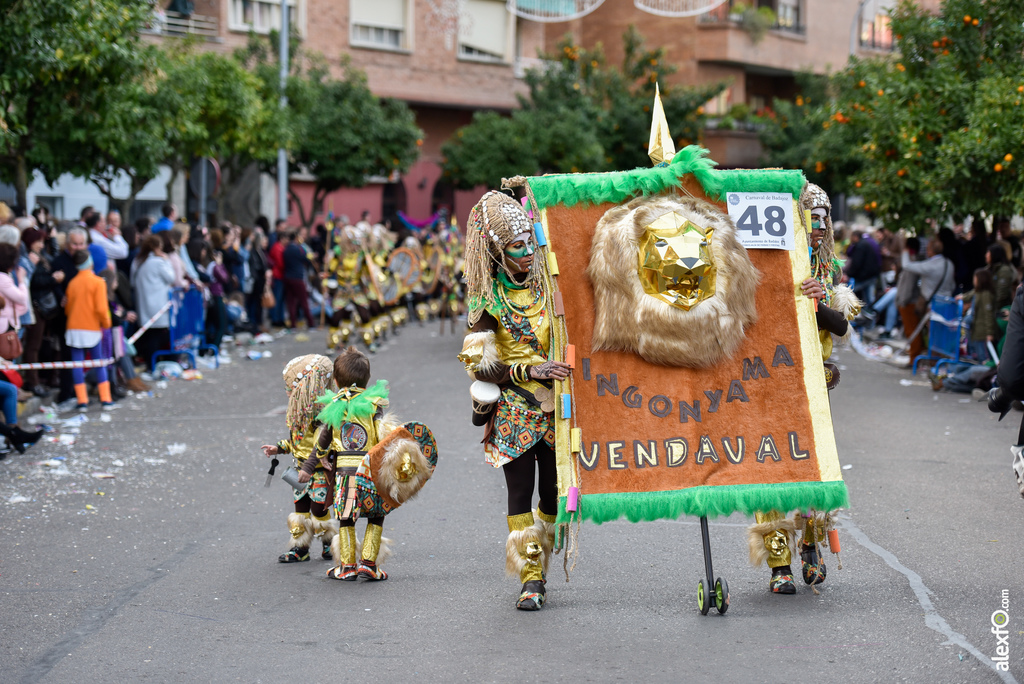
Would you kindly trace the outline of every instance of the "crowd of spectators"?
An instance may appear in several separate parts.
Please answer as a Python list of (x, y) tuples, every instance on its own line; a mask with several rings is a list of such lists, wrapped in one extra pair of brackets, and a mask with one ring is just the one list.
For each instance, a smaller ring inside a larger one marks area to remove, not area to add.
[(995, 217), (990, 232), (982, 218), (949, 227), (928, 226), (921, 238), (879, 229), (870, 232), (853, 225), (847, 242), (837, 235), (837, 244), (845, 255), (844, 278), (865, 303), (865, 308), (856, 325), (876, 340), (902, 340), (911, 361), (926, 352), (928, 343), (928, 312), (936, 297), (947, 297), (962, 303), (962, 357), (965, 363), (948, 368), (950, 372), (932, 376), (934, 388), (975, 393), (980, 399), (989, 387), (1002, 346), (1011, 302), (1015, 291), (1021, 280), (1021, 246), (1008, 218)]
[[(218, 350), (227, 335), (268, 333), (267, 314), (274, 325), (294, 327), (300, 314), (310, 328), (316, 325), (309, 308), (310, 278), (316, 276), (304, 231), (297, 234), (280, 221), (272, 233), (264, 216), (246, 229), (226, 222), (212, 229), (179, 221), (176, 206), (166, 203), (157, 222), (145, 217), (126, 225), (117, 211), (101, 212), (85, 206), (76, 221), (56, 220), (40, 206), (27, 216), (0, 203), (0, 353), (6, 349), (2, 337), (9, 332), (16, 333), (20, 355), (0, 361), (0, 432), (10, 446), (21, 450), (38, 439), (41, 433), (23, 431), (17, 424), (17, 404), (34, 396), (54, 398), (60, 410), (88, 410), (90, 385), (97, 395), (101, 410), (110, 410), (129, 392), (148, 392), (155, 352), (171, 351), (171, 317), (165, 306), (175, 292), (200, 291), (205, 313), (205, 344)], [(91, 369), (14, 371), (3, 364), (113, 358), (110, 366)], [(128, 339), (149, 320), (154, 319), (132, 345)], [(220, 363), (231, 359), (221, 350)], [(0, 449), (0, 459), (9, 450)]]

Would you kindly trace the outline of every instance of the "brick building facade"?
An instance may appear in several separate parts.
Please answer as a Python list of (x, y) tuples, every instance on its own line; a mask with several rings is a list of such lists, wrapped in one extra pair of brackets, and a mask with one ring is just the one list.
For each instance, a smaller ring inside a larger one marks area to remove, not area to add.
[[(345, 56), (367, 75), (370, 88), (379, 96), (403, 99), (413, 109), (424, 136), (420, 160), (395, 183), (379, 178), (364, 188), (338, 191), (326, 199), (324, 208), (354, 219), (365, 209), (377, 221), (401, 209), (416, 219), (428, 216), (439, 206), (448, 206), (463, 220), (479, 191), (456, 192), (441, 181), (441, 145), (479, 109), (509, 111), (516, 107), (524, 68), (536, 63), (539, 50), (551, 50), (566, 33), (587, 48), (602, 42), (611, 64), (622, 61), (622, 31), (633, 23), (652, 45), (664, 46), (678, 71), (664, 80), (669, 83), (696, 84), (725, 80), (730, 84), (724, 93), (706, 106), (709, 115), (724, 114), (738, 102), (756, 111), (770, 104), (773, 97), (791, 97), (795, 91), (795, 74), (803, 69), (821, 73), (841, 68), (851, 53), (864, 56), (892, 49), (885, 11), (894, 0), (754, 0), (748, 4), (771, 8), (775, 21), (757, 41), (732, 0), (698, 17), (668, 18), (639, 10), (632, 0), (606, 0), (592, 13), (569, 22), (543, 24), (517, 18), (506, 10), (504, 0), (195, 0), (192, 18), (168, 18), (168, 23), (188, 21), (179, 32), (206, 32), (209, 49), (229, 51), (246, 43), (249, 31), (266, 32), (280, 25), (281, 1), (287, 2), (306, 49), (322, 53), (338, 71)], [(761, 150), (754, 130), (707, 130), (702, 141), (725, 167), (756, 167)], [(313, 192), (309, 181), (295, 176), (293, 186), (302, 198)]]

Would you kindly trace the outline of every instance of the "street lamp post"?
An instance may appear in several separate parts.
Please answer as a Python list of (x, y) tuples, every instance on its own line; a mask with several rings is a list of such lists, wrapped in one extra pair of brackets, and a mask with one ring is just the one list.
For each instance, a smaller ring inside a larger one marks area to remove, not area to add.
[[(280, 81), (280, 96), (279, 105), (282, 110), (287, 108), (286, 86), (289, 69), (289, 45), (290, 33), (288, 0), (281, 0), (281, 25), (279, 45)], [(288, 163), (286, 151), (282, 146), (278, 150), (277, 174), (278, 178), (278, 219), (287, 219), (288, 213)]]

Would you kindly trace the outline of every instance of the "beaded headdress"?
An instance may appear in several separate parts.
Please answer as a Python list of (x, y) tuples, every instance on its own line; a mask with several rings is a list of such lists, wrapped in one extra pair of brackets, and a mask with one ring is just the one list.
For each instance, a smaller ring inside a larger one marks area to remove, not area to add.
[[(524, 209), (515, 199), (500, 191), (490, 191), (483, 196), (470, 212), (467, 229), (464, 278), (467, 284), (467, 301), (470, 309), (469, 322), (471, 326), (475, 324), (484, 310), (492, 310), (501, 305), (495, 291), (494, 282), (497, 267), (502, 269), (509, 278), (513, 276), (506, 265), (504, 251), (517, 235), (524, 233), (532, 233), (532, 224)], [(542, 259), (535, 257), (526, 278), (522, 284), (540, 292), (542, 279)]]
[(835, 258), (834, 250), (835, 248), (833, 228), (831, 216), (831, 204), (827, 193), (820, 187), (815, 184), (807, 183), (800, 197), (800, 207), (802, 211), (810, 211), (821, 208), (825, 209), (826, 213), (822, 223), (824, 235), (819, 245), (815, 250), (815, 256), (818, 263), (831, 265)]
[(301, 439), (308, 428), (319, 409), (316, 405), (316, 399), (334, 387), (333, 363), (329, 358), (315, 353), (294, 358), (286, 366), (283, 372), (285, 388), (289, 395), (286, 423), (293, 441)]

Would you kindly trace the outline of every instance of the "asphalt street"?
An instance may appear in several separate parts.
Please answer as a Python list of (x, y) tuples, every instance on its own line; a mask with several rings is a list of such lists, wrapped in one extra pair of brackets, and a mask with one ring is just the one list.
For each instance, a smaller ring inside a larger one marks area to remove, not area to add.
[[(505, 494), (502, 473), (483, 463), (479, 429), (470, 425), (469, 381), (456, 357), (462, 339), (432, 325), (406, 327), (372, 358), (374, 378), (389, 379), (393, 406), (400, 416), (430, 424), (439, 444), (439, 467), (418, 498), (386, 518), (385, 533), (397, 546), (386, 583), (338, 582), (325, 579), (326, 560), (287, 565), (275, 561), (288, 545), (289, 488), (279, 480), (264, 488), (267, 461), (258, 447), (284, 437), (283, 363), (296, 354), (322, 351), (322, 333), (303, 343), (290, 336), (268, 346), (274, 356), (253, 362), (241, 357), (197, 381), (171, 381), (153, 397), (127, 399), (106, 423), (94, 409), (80, 427), (62, 426), (65, 443), (47, 441), (0, 464), (0, 682), (224, 682), (339, 681), (550, 682), (991, 682), (1024, 680), (1024, 594), (1019, 577), (1024, 558), (1023, 501), (1017, 494), (1008, 447), (1016, 438), (1021, 413), (1000, 422), (970, 396), (931, 392), (924, 379), (840, 349), (842, 383), (832, 396), (836, 436), (853, 507), (842, 515), (842, 570), (828, 553), (828, 579), (817, 596), (801, 583), (795, 596), (769, 595), (767, 569), (748, 566), (744, 516), (711, 521), (715, 569), (731, 585), (731, 606), (726, 616), (698, 614), (695, 589), (704, 569), (697, 520), (584, 525), (578, 563), (568, 583), (557, 556), (548, 581), (549, 601), (538, 614), (513, 609), (519, 583), (504, 576)], [(992, 614), (1006, 609), (1010, 673), (996, 671)]]

